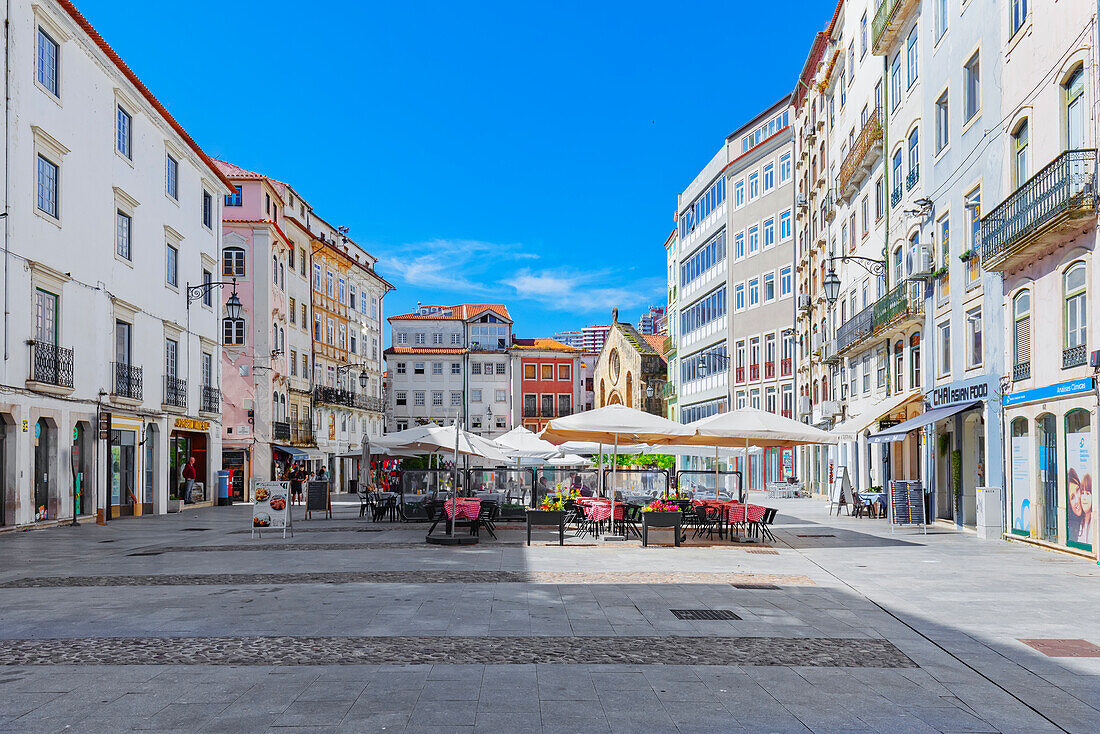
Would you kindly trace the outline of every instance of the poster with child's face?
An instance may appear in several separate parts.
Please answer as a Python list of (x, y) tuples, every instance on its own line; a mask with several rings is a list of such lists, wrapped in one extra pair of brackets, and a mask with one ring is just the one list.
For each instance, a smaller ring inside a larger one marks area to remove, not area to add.
[(1092, 432), (1066, 433), (1067, 473), (1066, 485), (1067, 497), (1067, 544), (1090, 551), (1092, 547), (1092, 523), (1093, 511), (1090, 440)]
[(1031, 478), (1030, 467), (1031, 445), (1029, 435), (1011, 437), (1011, 531), (1015, 534), (1029, 537), (1031, 529)]

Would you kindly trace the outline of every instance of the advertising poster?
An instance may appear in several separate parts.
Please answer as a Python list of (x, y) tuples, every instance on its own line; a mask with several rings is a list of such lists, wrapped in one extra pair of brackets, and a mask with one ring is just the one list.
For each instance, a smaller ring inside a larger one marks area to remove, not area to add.
[(1031, 529), (1032, 500), (1031, 495), (1031, 482), (1029, 461), (1030, 453), (1030, 438), (1026, 436), (1013, 436), (1011, 441), (1011, 531), (1015, 534), (1029, 537)]
[(1092, 522), (1093, 512), (1090, 441), (1092, 432), (1066, 433), (1067, 483), (1067, 544), (1087, 550), (1092, 549)]
[(289, 502), (289, 482), (269, 481), (256, 481), (254, 487), (254, 496), (255, 500), (252, 517), (252, 535), (259, 531), (267, 529), (282, 530), (285, 538), (287, 529), (291, 527), (290, 509)]

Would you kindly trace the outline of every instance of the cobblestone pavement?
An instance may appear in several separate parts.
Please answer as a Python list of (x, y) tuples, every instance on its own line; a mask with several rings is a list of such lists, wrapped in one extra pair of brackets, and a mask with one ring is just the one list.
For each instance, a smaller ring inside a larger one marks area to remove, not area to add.
[[(1098, 568), (1090, 563), (1015, 544), (985, 541), (947, 529), (892, 533), (882, 520), (828, 517), (820, 500), (765, 500), (780, 509), (774, 547), (641, 547), (570, 538), (566, 545), (521, 545), (524, 529), (500, 523), (497, 540), (468, 548), (426, 548), (423, 525), (360, 522), (357, 504), (336, 505), (333, 520), (295, 520), (296, 538), (245, 539), (250, 507), (212, 508), (80, 527), (0, 534), (0, 732), (506, 732), (512, 734), (693, 732), (880, 732), (886, 734), (950, 732), (1100, 732), (1100, 659), (1046, 657), (1019, 639), (1060, 638), (1100, 642)], [(729, 610), (731, 619), (679, 619), (671, 610)]]
[(713, 665), (758, 665), (890, 668), (916, 667), (913, 662), (888, 641), (873, 638), (853, 639), (722, 637), (404, 637), (243, 637), (51, 639), (0, 640), (0, 665), (351, 665), (374, 664), (412, 665), (431, 664), (536, 664)]
[(558, 584), (747, 584), (755, 583), (776, 584), (813, 584), (808, 577), (795, 575), (679, 572), (665, 573), (641, 572), (636, 573), (488, 571), (401, 571), (319, 572), (272, 574), (166, 574), (29, 577), (3, 583), (0, 588), (43, 588), (68, 587), (217, 585), (330, 584), (345, 583), (462, 584), (513, 583)]

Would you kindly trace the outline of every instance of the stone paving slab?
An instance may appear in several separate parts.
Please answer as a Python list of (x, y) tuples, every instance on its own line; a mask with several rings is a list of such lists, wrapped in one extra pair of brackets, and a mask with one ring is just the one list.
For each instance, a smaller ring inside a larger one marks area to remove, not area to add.
[[(280, 637), (185, 637), (1, 640), (0, 645), (0, 666), (53, 665), (345, 665), (374, 664), (419, 665), (439, 663), (456, 664), (566, 664), (685, 665), (812, 666), (882, 668), (916, 667), (914, 662), (888, 641), (874, 638), (852, 639), (750, 637), (638, 637), (616, 636), (460, 637)], [(619, 674), (628, 689), (647, 680), (640, 674)]]
[(668, 573), (497, 571), (426, 571), (409, 571), (316, 572), (310, 573), (263, 574), (228, 573), (224, 574), (167, 574), (27, 577), (0, 584), (0, 589), (78, 587), (231, 585), (383, 583), (410, 584), (483, 584), (508, 583), (535, 584), (739, 584), (752, 583), (810, 585), (814, 582), (806, 576), (767, 574), (690, 572)]

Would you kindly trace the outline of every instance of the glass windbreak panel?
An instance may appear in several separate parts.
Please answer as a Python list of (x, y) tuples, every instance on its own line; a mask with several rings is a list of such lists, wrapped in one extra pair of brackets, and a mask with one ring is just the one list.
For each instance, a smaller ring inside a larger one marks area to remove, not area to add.
[(667, 470), (657, 469), (619, 469), (615, 471), (605, 468), (604, 481), (607, 495), (611, 496), (612, 491), (616, 499), (628, 502), (645, 502), (668, 494), (670, 487), (670, 478)]
[[(408, 520), (427, 520), (429, 516), (423, 503), (433, 500), (442, 500), (451, 497), (456, 475), (453, 470), (442, 468), (434, 469), (416, 469), (402, 470), (400, 477), (401, 509), (403, 517)], [(462, 473), (457, 474), (460, 490), (463, 483)]]
[(743, 501), (744, 497), (741, 487), (741, 478), (738, 472), (726, 471), (686, 470), (676, 473), (676, 485), (679, 494), (691, 499), (714, 499)]
[(597, 471), (589, 469), (579, 469), (561, 468), (559, 469), (535, 469), (535, 478), (534, 500), (536, 504), (544, 497), (558, 493), (566, 496), (574, 490), (581, 496), (596, 496), (599, 492)]
[(468, 471), (467, 487), (471, 496), (499, 503), (501, 519), (524, 519), (526, 507), (530, 506), (534, 481), (533, 471), (529, 469), (513, 468), (494, 468), (492, 469), (472, 469)]

